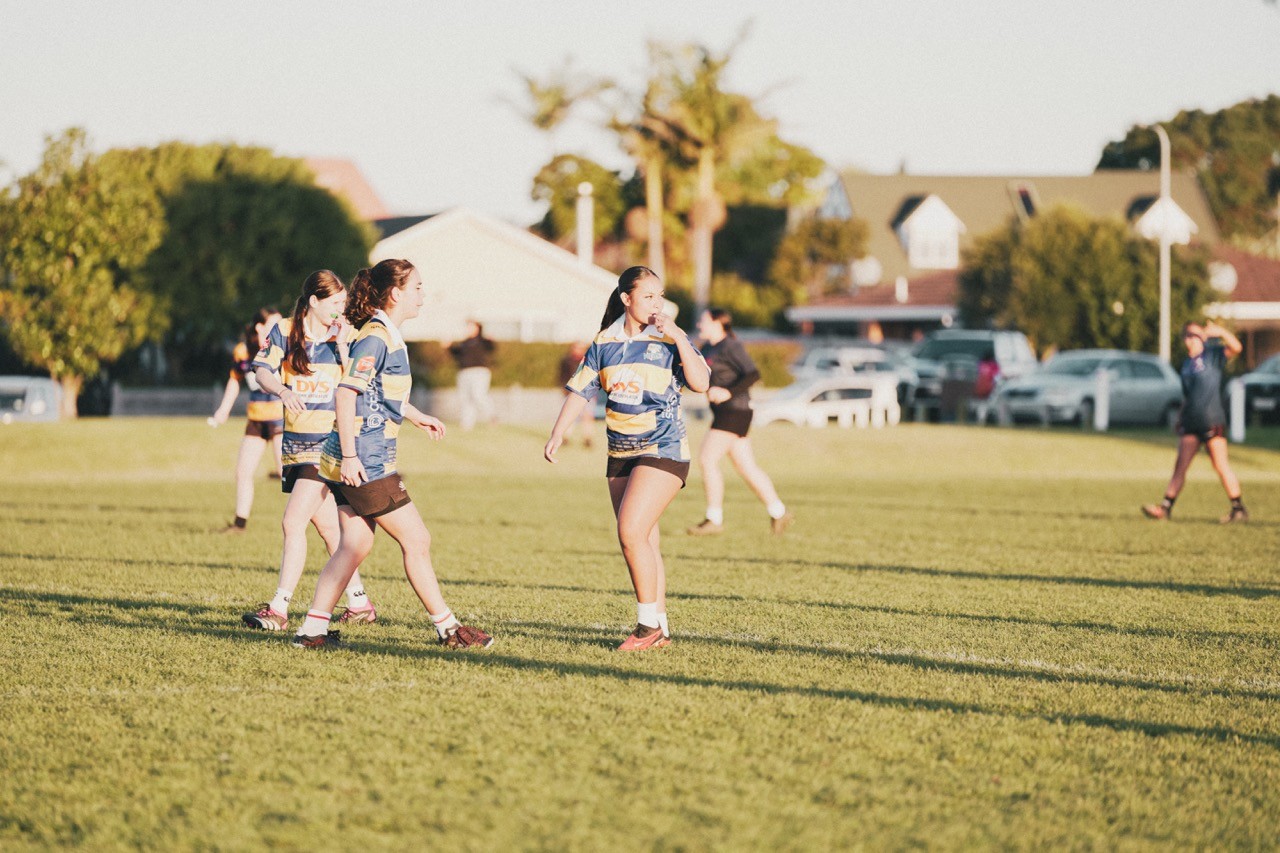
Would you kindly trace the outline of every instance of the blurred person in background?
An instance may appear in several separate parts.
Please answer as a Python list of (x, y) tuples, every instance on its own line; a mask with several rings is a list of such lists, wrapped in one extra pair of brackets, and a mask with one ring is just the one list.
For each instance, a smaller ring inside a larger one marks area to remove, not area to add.
[(236, 485), (235, 517), (223, 532), (240, 533), (245, 530), (254, 499), (254, 474), (269, 442), (273, 448), (275, 465), (272, 476), (278, 479), (281, 475), (282, 436), (284, 429), (282, 401), (259, 386), (253, 367), (254, 356), (266, 345), (269, 331), (282, 319), (280, 313), (274, 309), (263, 307), (258, 310), (243, 331), (242, 340), (237, 343), (232, 354), (233, 362), (220, 404), (208, 422), (215, 427), (225, 423), (238, 396), (242, 381), (250, 390), (246, 425), (237, 460), (235, 477)]
[(780, 499), (770, 478), (756, 462), (748, 433), (752, 419), (749, 388), (760, 379), (761, 374), (745, 347), (733, 331), (731, 314), (727, 310), (712, 308), (702, 314), (697, 324), (701, 350), (710, 368), (710, 384), (707, 395), (713, 417), (711, 428), (703, 439), (698, 458), (706, 499), (705, 519), (687, 531), (690, 535), (701, 536), (723, 533), (724, 516), (723, 504), (725, 485), (720, 463), (727, 454), (735, 468), (764, 505), (769, 516), (771, 533), (781, 535), (795, 519)]
[(492, 375), (491, 368), (495, 346), (494, 342), (484, 337), (482, 324), (472, 319), (468, 323), (468, 336), (463, 340), (450, 344), (447, 348), (458, 368), (456, 384), (461, 412), (460, 423), (462, 429), (469, 430), (479, 421), (491, 424), (495, 419), (495, 412), (489, 393)]
[(1227, 422), (1222, 396), (1223, 375), (1227, 362), (1239, 355), (1243, 348), (1237, 337), (1217, 323), (1204, 324), (1186, 323), (1182, 339), (1189, 355), (1180, 369), (1184, 400), (1178, 423), (1179, 442), (1174, 471), (1161, 503), (1142, 506), (1145, 517), (1155, 520), (1170, 520), (1174, 504), (1184, 486), (1187, 470), (1201, 446), (1205, 447), (1230, 502), (1230, 511), (1220, 521), (1224, 524), (1246, 522), (1249, 516), (1242, 502), (1241, 486), (1228, 461)]

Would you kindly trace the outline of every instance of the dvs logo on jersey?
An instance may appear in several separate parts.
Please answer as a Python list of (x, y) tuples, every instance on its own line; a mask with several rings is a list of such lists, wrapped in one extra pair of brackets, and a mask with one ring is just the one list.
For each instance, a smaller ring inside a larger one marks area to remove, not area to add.
[(332, 400), (334, 395), (334, 385), (331, 379), (316, 375), (305, 377), (296, 377), (294, 381), (294, 391), (304, 403), (326, 403)]
[(610, 376), (609, 392), (608, 396), (610, 400), (623, 405), (641, 405), (644, 385), (643, 378), (636, 371), (628, 369), (622, 369)]

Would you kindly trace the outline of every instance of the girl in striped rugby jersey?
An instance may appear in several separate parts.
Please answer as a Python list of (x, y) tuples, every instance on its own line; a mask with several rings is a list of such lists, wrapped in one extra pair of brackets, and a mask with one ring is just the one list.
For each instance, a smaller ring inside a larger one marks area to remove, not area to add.
[[(320, 270), (307, 277), (290, 319), (274, 326), (254, 362), (256, 380), (264, 390), (279, 397), (284, 407), (283, 468), (282, 488), (289, 496), (282, 522), (283, 544), (278, 585), (274, 598), (241, 618), (248, 627), (282, 632), (288, 625), (288, 606), (304, 568), (307, 551), (307, 525), (313, 524), (331, 555), (336, 549), (340, 539), (337, 506), (328, 486), (319, 476), (320, 451), (334, 424), (334, 395), (347, 358), (350, 327), (343, 316), (347, 295), (342, 281), (332, 271)], [(348, 606), (337, 621), (350, 624), (371, 623), (378, 617), (356, 570), (346, 588)]]
[(608, 457), (606, 476), (617, 525), (618, 537), (637, 598), (637, 627), (619, 647), (619, 651), (642, 651), (670, 644), (665, 602), (666, 576), (660, 549), (659, 522), (662, 514), (686, 482), (690, 465), (689, 444), (680, 411), (681, 387), (701, 393), (709, 388), (709, 368), (684, 331), (662, 313), (665, 307), (662, 282), (652, 270), (638, 265), (623, 272), (606, 308), (599, 333), (566, 388), (569, 393), (543, 452), (552, 464), (567, 431), (601, 388), (605, 390)]

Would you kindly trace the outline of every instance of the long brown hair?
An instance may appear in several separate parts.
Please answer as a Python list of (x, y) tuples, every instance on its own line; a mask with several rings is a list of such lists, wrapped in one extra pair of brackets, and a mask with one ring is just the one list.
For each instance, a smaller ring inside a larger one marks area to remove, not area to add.
[(627, 269), (620, 275), (618, 284), (611, 294), (601, 321), (600, 332), (607, 328), (625, 313), (626, 307), (621, 298), (623, 293), (629, 294), (635, 289), (639, 282), (649, 277), (658, 278), (657, 274), (647, 267), (643, 266), (634, 266)]
[(291, 326), (288, 339), (289, 351), (287, 358), (292, 372), (297, 375), (308, 375), (312, 373), (306, 344), (304, 319), (310, 307), (310, 299), (313, 295), (319, 302), (345, 290), (345, 286), (336, 274), (328, 270), (318, 270), (309, 275), (303, 285), (302, 292), (296, 301), (293, 309)]
[(385, 306), (391, 288), (404, 288), (415, 269), (411, 262), (401, 259), (384, 259), (371, 268), (361, 269), (352, 280), (345, 314), (355, 328), (360, 328), (379, 310)]
[(265, 324), (270, 317), (279, 313), (274, 308), (266, 307), (260, 307), (254, 314), (243, 330), (242, 339), (248, 351), (250, 361), (258, 353), (262, 346), (256, 326)]

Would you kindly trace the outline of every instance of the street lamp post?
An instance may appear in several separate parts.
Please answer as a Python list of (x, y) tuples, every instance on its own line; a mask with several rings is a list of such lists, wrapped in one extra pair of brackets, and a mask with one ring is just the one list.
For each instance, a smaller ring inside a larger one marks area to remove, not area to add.
[(1161, 224), (1159, 259), (1159, 357), (1167, 363), (1171, 363), (1171, 249), (1172, 237), (1168, 221), (1170, 205), (1170, 141), (1166, 131), (1161, 125), (1157, 124), (1155, 128), (1160, 144), (1160, 199), (1166, 221)]

